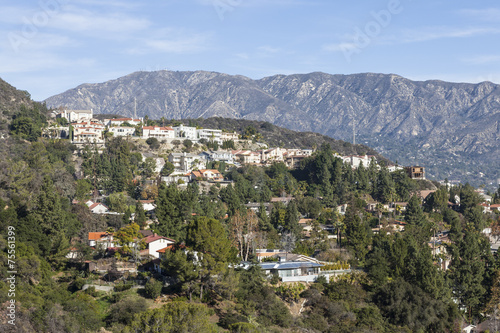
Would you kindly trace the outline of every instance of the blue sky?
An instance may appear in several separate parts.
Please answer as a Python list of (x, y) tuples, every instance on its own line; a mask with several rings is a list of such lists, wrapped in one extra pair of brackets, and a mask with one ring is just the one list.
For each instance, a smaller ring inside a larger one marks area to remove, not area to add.
[(42, 100), (83, 83), (103, 82), (140, 70), (205, 70), (244, 75), (256, 79), (275, 74), (305, 73), (319, 71), (335, 74), (346, 74), (366, 72), (393, 73), (417, 80), (437, 79), (456, 82), (500, 81), (500, 5), (497, 1), (379, 0), (338, 1), (324, 0), (153, 0), (146, 1), (110, 0), (63, 0), (11, 1), (1, 0), (0, 16), (0, 77), (19, 89), (30, 91), (34, 100)]

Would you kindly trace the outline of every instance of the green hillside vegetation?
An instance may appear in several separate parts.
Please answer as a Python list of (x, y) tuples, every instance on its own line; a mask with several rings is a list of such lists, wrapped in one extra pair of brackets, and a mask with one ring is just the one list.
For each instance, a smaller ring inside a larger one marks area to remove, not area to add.
[[(224, 176), (234, 182), (225, 188), (215, 185), (203, 193), (198, 182), (189, 183), (186, 189), (156, 183), (150, 160), (141, 161), (140, 146), (121, 138), (110, 138), (102, 153), (92, 146), (79, 151), (66, 140), (33, 139), (29, 130), (11, 128), (12, 136), (3, 140), (0, 150), (0, 276), (9, 277), (10, 237), (15, 237), (16, 303), (16, 328), (7, 322), (10, 283), (0, 280), (0, 332), (96, 332), (104, 329), (115, 332), (459, 332), (462, 323), (483, 320), (496, 311), (499, 303), (500, 260), (490, 252), (489, 242), (481, 232), (487, 225), (499, 231), (500, 215), (482, 213), (479, 196), (470, 185), (451, 188), (440, 188), (423, 203), (415, 194), (424, 184), (411, 179), (402, 171), (390, 173), (385, 167), (379, 168), (372, 164), (353, 170), (333, 154), (332, 144), (317, 142), (318, 150), (293, 171), (280, 162), (268, 167), (247, 166), (224, 171)], [(128, 245), (144, 226), (145, 216), (138, 213), (138, 200), (155, 199), (157, 224), (151, 225), (154, 232), (176, 240), (176, 244), (160, 263), (164, 276), (147, 271), (128, 275), (112, 284), (104, 283), (99, 277), (85, 269), (85, 261), (101, 259), (136, 264), (137, 258)], [(353, 272), (328, 282), (323, 278), (312, 284), (282, 284), (275, 278), (267, 277), (257, 265), (244, 270), (237, 265), (247, 252), (249, 261), (255, 261), (255, 248), (285, 248), (297, 254), (315, 255), (319, 259), (336, 263), (341, 268), (349, 264)], [(87, 246), (88, 231), (112, 232), (124, 247), (111, 256)], [(432, 235), (443, 230), (450, 230), (448, 249), (452, 263), (447, 271), (438, 267), (443, 256), (435, 254), (428, 245)], [(45, 108), (32, 105), (12, 110), (12, 121), (28, 116), (35, 130), (44, 124)], [(100, 195), (105, 203), (120, 216), (92, 214), (83, 202)], [(386, 212), (381, 204), (374, 213), (366, 211), (367, 202), (373, 199), (383, 204), (395, 201), (409, 202), (405, 212)], [(396, 220), (406, 221), (405, 231), (396, 233), (373, 233), (372, 228)], [(273, 204), (268, 217), (263, 204), (286, 194), (296, 198), (287, 205), (280, 203)], [(313, 219), (310, 237), (302, 240), (301, 216)], [(98, 291), (94, 286), (82, 291), (83, 286), (98, 283), (114, 287), (111, 291)], [(319, 224), (332, 225), (337, 239), (329, 239)], [(448, 201), (454, 201), (456, 194), (462, 199), (459, 212), (448, 208)], [(243, 205), (249, 202), (261, 203), (261, 209), (255, 214)], [(255, 128), (260, 132), (276, 131), (263, 123)], [(338, 214), (336, 207), (348, 203), (346, 215)], [(66, 258), (72, 248), (78, 250), (77, 258)], [(500, 203), (500, 188), (493, 196), (493, 201)], [(131, 288), (141, 280), (145, 288)], [(242, 123), (241, 128), (248, 128), (252, 123)]]

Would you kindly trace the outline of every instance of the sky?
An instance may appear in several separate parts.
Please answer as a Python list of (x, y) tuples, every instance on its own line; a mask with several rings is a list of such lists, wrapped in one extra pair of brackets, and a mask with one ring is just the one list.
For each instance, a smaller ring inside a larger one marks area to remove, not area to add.
[(455, 82), (472, 82), (491, 81), (500, 84), (500, 5), (499, 1), (381, 0), (338, 1), (332, 0), (154, 0), (142, 1), (120, 0), (36, 0), (14, 1), (0, 0), (0, 78), (19, 89), (28, 91), (34, 100), (40, 101), (84, 83), (96, 83), (114, 79), (138, 71), (174, 70), (179, 71), (203, 70), (242, 75), (255, 79), (278, 74), (309, 73), (319, 71), (333, 74), (372, 73), (393, 73), (415, 80), (436, 79)]

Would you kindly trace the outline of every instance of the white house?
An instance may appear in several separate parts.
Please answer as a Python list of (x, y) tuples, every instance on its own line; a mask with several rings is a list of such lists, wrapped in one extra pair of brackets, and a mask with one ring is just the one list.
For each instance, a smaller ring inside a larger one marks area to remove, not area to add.
[(94, 247), (98, 245), (104, 248), (115, 247), (116, 244), (114, 242), (113, 235), (112, 233), (102, 232), (89, 232), (88, 237), (89, 246)]
[(201, 169), (203, 170), (196, 171), (192, 171), (190, 174), (190, 178), (193, 180), (199, 178), (206, 180), (215, 181), (223, 181), (224, 179), (223, 175), (217, 170), (213, 169)]
[(183, 152), (185, 153), (171, 153), (168, 157), (168, 161), (174, 165), (176, 172), (180, 172), (185, 173), (189, 172), (194, 169), (204, 169), (206, 166), (206, 161), (204, 157), (199, 155), (190, 154)]
[(198, 129), (197, 132), (198, 139), (204, 139), (208, 141), (213, 141), (219, 143), (217, 144), (222, 144), (223, 141), (221, 137), (222, 136), (222, 132), (221, 130), (211, 129)]
[(175, 138), (179, 138), (192, 140), (197, 141), (198, 139), (197, 131), (196, 127), (193, 127), (185, 126), (182, 124), (178, 125), (180, 126), (174, 127), (173, 128), (174, 132), (175, 130)]
[(355, 169), (359, 167), (362, 162), (363, 166), (363, 167), (367, 167), (370, 165), (372, 157), (374, 157), (375, 156), (367, 155), (362, 156), (356, 155), (349, 155), (351, 156), (346, 156), (342, 157), (344, 164), (348, 164), (352, 166), (351, 167)]
[(140, 202), (142, 205), (144, 210), (147, 211), (151, 211), (155, 210), (156, 206), (154, 202), (156, 202), (153, 200), (140, 200)]
[(175, 131), (170, 127), (148, 126), (144, 126), (146, 127), (142, 127), (143, 132), (142, 137), (143, 139), (152, 138), (174, 139)]
[(101, 203), (93, 203), (93, 204), (89, 206), (90, 211), (95, 214), (104, 214), (109, 212), (109, 208), (105, 205)]
[(117, 137), (118, 136), (133, 136), (135, 132), (135, 128), (133, 127), (125, 127), (118, 126), (120, 127), (109, 127), (108, 130), (111, 133), (113, 133), (113, 136)]
[(165, 248), (175, 243), (175, 240), (155, 234), (142, 239), (145, 241), (147, 248), (149, 256), (152, 256), (159, 259), (159, 255), (158, 250)]
[(106, 119), (105, 122), (107, 126), (120, 126), (124, 123), (127, 123), (134, 126), (141, 124), (143, 122), (143, 118), (136, 118), (138, 119), (130, 118), (117, 118), (113, 119)]
[(236, 161), (237, 161), (244, 164), (260, 164), (261, 162), (261, 156), (262, 155), (257, 152), (255, 152), (247, 150), (233, 150), (232, 153), (234, 156)]
[(239, 139), (239, 135), (235, 132), (222, 132), (221, 136), (221, 140), (224, 141), (228, 141), (232, 140), (233, 141), (237, 141)]
[(105, 126), (97, 122), (92, 122), (89, 120), (82, 122), (73, 124), (73, 143), (104, 143), (103, 137), (103, 133)]
[(91, 120), (93, 117), (93, 110), (91, 109), (89, 110), (64, 110), (56, 115), (56, 118), (65, 118), (71, 123), (80, 121), (85, 120)]
[(199, 156), (201, 156), (210, 162), (213, 161), (224, 162), (230, 164), (234, 164), (234, 156), (231, 151), (227, 151), (219, 150), (217, 151), (208, 151), (200, 153)]

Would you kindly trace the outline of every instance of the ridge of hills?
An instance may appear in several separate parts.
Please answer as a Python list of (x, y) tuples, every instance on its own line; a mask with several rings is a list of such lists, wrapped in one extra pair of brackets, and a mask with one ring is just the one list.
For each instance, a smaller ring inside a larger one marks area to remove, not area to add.
[(137, 98), (137, 114), (155, 119), (163, 117), (173, 119), (222, 117), (266, 121), (276, 125), (299, 131), (314, 131), (337, 139), (351, 140), (355, 125), (357, 141), (372, 147), (389, 158), (405, 165), (418, 164), (425, 165), (429, 176), (436, 179), (456, 179), (478, 185), (482, 183), (496, 185), (499, 175), (500, 153), (500, 90), (498, 85), (488, 82), (476, 84), (447, 82), (435, 80), (423, 81), (413, 81), (397, 75), (368, 73), (348, 75), (334, 75), (318, 72), (306, 74), (276, 75), (256, 80), (242, 76), (202, 71), (186, 72), (158, 71), (154, 72), (136, 72), (120, 78), (102, 83), (82, 85), (46, 100), (48, 107), (64, 106), (76, 109), (94, 109), (96, 113), (117, 113), (132, 116), (134, 111), (134, 98)]
[[(319, 147), (324, 143), (329, 143), (333, 150), (345, 155), (355, 154), (362, 155), (366, 154), (376, 156), (377, 160), (389, 161), (374, 150), (364, 145), (355, 145), (341, 140), (337, 140), (327, 136), (311, 132), (299, 132), (273, 125), (269, 122), (230, 118), (213, 117), (207, 119), (203, 118), (193, 119), (180, 119), (180, 121), (187, 125), (191, 123), (207, 128), (215, 128), (243, 133), (246, 127), (252, 126), (262, 135), (266, 143), (272, 146), (283, 146), (289, 148), (310, 148), (314, 146)], [(0, 116), (1, 121), (0, 132), (5, 136), (8, 132), (8, 127), (13, 117), (17, 115), (22, 106), (31, 107), (38, 103), (32, 101), (28, 92), (17, 89), (1, 79), (0, 80)], [(97, 118), (104, 118), (123, 117), (123, 115), (111, 114), (97, 114)]]

